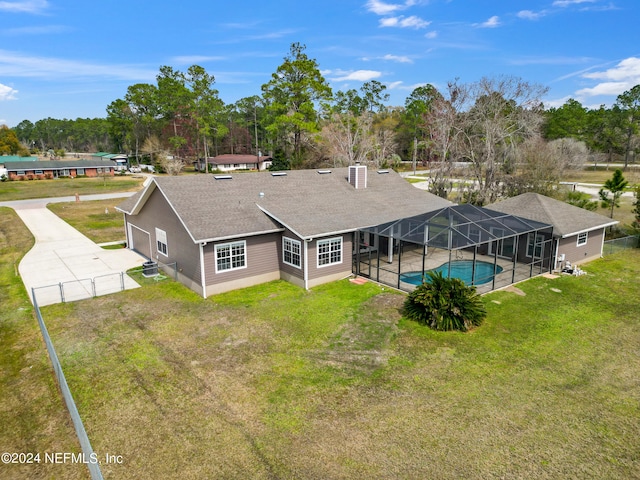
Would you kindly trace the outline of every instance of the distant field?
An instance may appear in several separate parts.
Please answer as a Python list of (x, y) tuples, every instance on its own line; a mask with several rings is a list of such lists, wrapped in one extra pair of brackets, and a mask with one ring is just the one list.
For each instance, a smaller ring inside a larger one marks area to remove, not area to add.
[(81, 195), (140, 190), (144, 177), (117, 176), (101, 178), (63, 178), (48, 180), (14, 181), (0, 182), (0, 201), (19, 200), (25, 199), (73, 196), (77, 193)]
[(97, 243), (120, 241), (125, 241), (124, 223), (123, 214), (115, 210), (115, 205), (122, 202), (124, 199), (112, 199), (108, 200), (57, 203), (49, 204), (48, 208), (54, 213), (92, 240)]
[(477, 479), (496, 478), (636, 478), (640, 468), (640, 386), (638, 382), (640, 333), (638, 283), (640, 250), (632, 250), (587, 264), (584, 277), (537, 278), (518, 284), (525, 296), (502, 290), (483, 297), (489, 314), (485, 324), (467, 334), (435, 332), (401, 318), (399, 311), (405, 296), (369, 283), (361, 287), (342, 280), (307, 291), (281, 281), (203, 299), (175, 282), (141, 279), (143, 288), (82, 302), (45, 307), (44, 314), (95, 450), (123, 456), (124, 464), (103, 467), (104, 478), (303, 478), (308, 479), (395, 478)]

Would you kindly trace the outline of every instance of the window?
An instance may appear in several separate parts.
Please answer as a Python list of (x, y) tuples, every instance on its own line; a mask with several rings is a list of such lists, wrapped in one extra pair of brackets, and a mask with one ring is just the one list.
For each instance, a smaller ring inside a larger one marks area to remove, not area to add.
[(103, 170), (102, 167), (99, 167), (95, 170), (97, 170), (97, 173), (102, 173)]
[(85, 175), (85, 169), (83, 168), (78, 168), (77, 171), (77, 175)]
[(62, 176), (70, 176), (70, 172), (69, 169), (63, 169), (62, 168), (60, 176), (61, 175)]
[(216, 272), (235, 270), (237, 269), (246, 268), (246, 241), (215, 245)]
[(43, 175), (43, 170), (35, 170), (34, 174), (35, 173), (37, 175)]
[(156, 234), (157, 252), (165, 256), (168, 256), (167, 239), (166, 232), (157, 228), (155, 230)]
[(287, 237), (283, 237), (283, 263), (299, 268), (301, 268), (301, 242)]
[(534, 233), (529, 233), (527, 237), (527, 257), (533, 257), (535, 253), (535, 258), (541, 258), (542, 254), (542, 245), (543, 237)]
[(577, 246), (582, 246), (587, 244), (588, 236), (588, 232), (582, 232), (584, 233), (580, 233), (577, 238)]
[(317, 261), (318, 267), (328, 266), (330, 265), (342, 263), (342, 238), (339, 237), (317, 241)]
[(18, 170), (16, 173), (16, 175), (19, 175), (24, 176), (26, 174), (25, 170)]

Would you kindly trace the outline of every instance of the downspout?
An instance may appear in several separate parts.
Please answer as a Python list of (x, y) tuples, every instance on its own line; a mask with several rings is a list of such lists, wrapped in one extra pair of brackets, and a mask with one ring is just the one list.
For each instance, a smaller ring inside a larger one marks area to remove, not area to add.
[(303, 273), (304, 289), (308, 291), (308, 244), (310, 240), (305, 239), (304, 242), (304, 271)]
[(206, 298), (206, 277), (205, 272), (204, 251), (204, 247), (206, 244), (206, 242), (202, 242), (199, 244), (200, 260), (201, 279), (202, 289), (202, 294), (203, 298)]
[[(558, 269), (558, 265), (559, 247), (559, 238), (557, 238), (556, 241), (556, 245), (554, 259), (554, 270), (556, 270)], [(603, 236), (603, 242), (604, 240), (604, 234)]]
[(127, 220), (127, 216), (124, 212), (123, 217), (124, 221), (125, 229), (126, 246), (130, 251), (131, 249), (131, 244), (129, 236), (129, 232), (130, 228), (129, 224)]

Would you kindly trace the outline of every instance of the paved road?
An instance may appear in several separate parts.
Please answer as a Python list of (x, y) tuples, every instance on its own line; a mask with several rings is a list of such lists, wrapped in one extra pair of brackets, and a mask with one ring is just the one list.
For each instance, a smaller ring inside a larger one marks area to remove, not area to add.
[[(123, 285), (127, 289), (140, 286), (132, 279), (120, 273), (143, 264), (145, 258), (128, 249), (104, 250), (46, 208), (47, 203), (75, 201), (75, 197), (59, 197), (55, 198), (0, 202), (0, 206), (12, 207), (35, 237), (35, 245), (24, 257), (19, 265), (19, 272), (27, 290), (31, 297), (32, 288), (36, 288), (36, 295), (39, 305), (47, 305), (62, 302), (60, 282), (66, 302), (91, 296), (94, 292), (98, 295), (119, 291)], [(116, 194), (84, 195), (81, 200), (117, 199), (132, 195), (134, 191)]]

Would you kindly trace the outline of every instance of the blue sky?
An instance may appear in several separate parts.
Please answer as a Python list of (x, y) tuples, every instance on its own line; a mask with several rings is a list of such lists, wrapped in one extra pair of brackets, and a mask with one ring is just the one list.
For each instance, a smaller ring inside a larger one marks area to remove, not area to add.
[(13, 127), (23, 119), (105, 117), (107, 104), (125, 95), (128, 86), (139, 82), (154, 83), (161, 64), (185, 71), (191, 64), (199, 64), (216, 77), (216, 86), (224, 103), (232, 103), (245, 96), (262, 94), (260, 88), (281, 63), (295, 41), (306, 45), (308, 57), (314, 58), (334, 90), (353, 88), (359, 89), (363, 82), (374, 79), (387, 85), (391, 105), (402, 105), (415, 87), (430, 83), (443, 90), (449, 80), (472, 82), (485, 76), (512, 75), (550, 87), (544, 104), (557, 107), (573, 97), (589, 108), (612, 104), (619, 94), (640, 83), (640, 0), (371, 0), (273, 1), (239, 0), (228, 2), (207, 0), (155, 1), (0, 0), (0, 122)]

